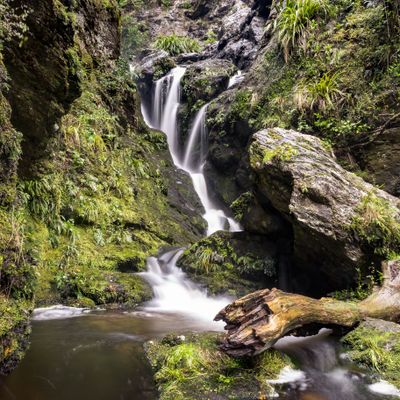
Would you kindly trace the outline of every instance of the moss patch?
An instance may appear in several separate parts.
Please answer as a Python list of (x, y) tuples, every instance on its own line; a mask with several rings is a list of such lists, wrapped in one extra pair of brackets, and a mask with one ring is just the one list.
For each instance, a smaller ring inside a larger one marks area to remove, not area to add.
[(400, 388), (400, 376), (399, 372), (400, 366), (400, 326), (396, 324), (381, 321), (380, 323), (372, 322), (362, 324), (343, 338), (342, 340), (352, 361), (365, 368), (371, 369), (396, 386)]
[(151, 341), (146, 344), (146, 353), (155, 372), (155, 379), (160, 391), (160, 400), (195, 400), (205, 399), (216, 400), (252, 398), (263, 398), (273, 392), (268, 384), (267, 379), (276, 379), (283, 366), (292, 366), (291, 361), (285, 356), (275, 350), (270, 350), (252, 360), (239, 360), (231, 358), (218, 350), (218, 334), (208, 334), (194, 335), (189, 336), (167, 337), (160, 341)]
[(0, 374), (6, 374), (12, 370), (23, 357), (29, 344), (29, 337), (30, 331), (29, 316), (33, 306), (32, 302), (20, 300), (18, 301), (8, 298), (3, 295), (0, 295)]

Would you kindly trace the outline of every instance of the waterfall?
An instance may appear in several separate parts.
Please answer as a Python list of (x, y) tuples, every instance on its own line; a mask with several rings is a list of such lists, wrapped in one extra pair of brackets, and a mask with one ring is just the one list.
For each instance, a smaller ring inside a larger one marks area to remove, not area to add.
[[(210, 193), (204, 174), (204, 167), (208, 149), (207, 142), (208, 142), (206, 121), (208, 104), (204, 105), (196, 114), (187, 137), (186, 143), (181, 153), (179, 145), (178, 112), (180, 104), (180, 85), (186, 69), (182, 67), (176, 67), (167, 75), (154, 83), (152, 95), (152, 106), (149, 112), (142, 104), (142, 113), (146, 123), (152, 128), (161, 130), (166, 134), (171, 155), (175, 165), (189, 174), (192, 180), (194, 188), (205, 210), (203, 217), (207, 223), (207, 235), (222, 230), (239, 231), (241, 227), (218, 206)], [(212, 321), (214, 316), (227, 304), (233, 299), (226, 298), (210, 298), (205, 291), (188, 279), (183, 271), (178, 268), (176, 264), (183, 250), (172, 250), (157, 257), (149, 257), (147, 265), (147, 271), (141, 274), (152, 286), (154, 297), (145, 307), (146, 310), (163, 312), (188, 314), (192, 317), (206, 321)]]
[(145, 121), (149, 123), (149, 126), (162, 131), (166, 134), (171, 155), (176, 166), (184, 170), (191, 176), (194, 188), (205, 210), (203, 217), (207, 223), (207, 236), (220, 230), (241, 231), (240, 225), (232, 218), (227, 215), (223, 209), (216, 204), (209, 192), (204, 174), (204, 165), (207, 153), (207, 133), (206, 120), (208, 104), (205, 105), (200, 109), (195, 117), (190, 129), (185, 147), (182, 156), (179, 147), (178, 113), (180, 102), (180, 83), (185, 73), (186, 69), (182, 67), (175, 67), (169, 74), (155, 82), (153, 92), (153, 98), (151, 116), (143, 107), (142, 111)]
[(189, 134), (187, 143), (185, 149), (182, 165), (185, 170), (194, 172), (201, 170), (203, 163), (205, 162), (207, 145), (207, 136), (206, 121), (207, 109), (209, 104), (206, 104), (200, 109), (196, 115)]
[(150, 121), (150, 127), (160, 130), (166, 134), (169, 148), (174, 164), (180, 167), (179, 158), (178, 125), (177, 127), (178, 115), (178, 111), (180, 103), (180, 84), (186, 70), (184, 67), (175, 67), (169, 74), (155, 82), (153, 93), (153, 100), (152, 115), (149, 117), (147, 112), (144, 113), (144, 119)]

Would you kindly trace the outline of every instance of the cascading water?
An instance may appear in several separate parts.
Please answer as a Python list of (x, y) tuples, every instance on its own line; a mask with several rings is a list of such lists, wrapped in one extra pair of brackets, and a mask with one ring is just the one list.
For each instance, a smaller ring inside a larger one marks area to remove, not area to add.
[(228, 86), (227, 88), (229, 89), (238, 84), (242, 82), (245, 76), (242, 71), (239, 70), (235, 75), (231, 77), (229, 81)]
[(203, 321), (204, 326), (211, 328), (215, 328), (222, 325), (213, 322), (214, 316), (231, 300), (225, 297), (213, 298), (208, 297), (205, 291), (201, 290), (198, 286), (188, 279), (183, 271), (175, 265), (182, 253), (183, 249), (169, 251), (158, 257), (150, 257), (148, 260), (148, 268), (146, 272), (139, 274), (151, 284), (154, 295), (154, 299), (146, 304), (145, 310), (153, 312), (174, 313), (178, 312), (186, 315), (191, 318)]
[[(179, 146), (178, 113), (180, 102), (180, 84), (186, 69), (182, 67), (176, 67), (166, 76), (155, 82), (152, 96), (152, 105), (150, 114), (143, 106), (142, 111), (145, 120), (150, 127), (161, 130), (166, 134), (171, 155), (176, 166), (189, 174), (192, 179), (194, 188), (205, 210), (204, 218), (207, 223), (207, 236), (221, 230), (240, 231), (240, 226), (221, 209), (215, 203), (210, 195), (204, 174), (204, 165), (207, 153), (207, 139), (206, 116), (208, 104), (204, 105), (197, 114), (189, 132), (186, 145), (181, 153)], [(232, 299), (224, 298), (211, 298), (188, 278), (176, 265), (183, 250), (175, 250), (164, 254), (157, 258), (151, 257), (148, 261), (148, 270), (141, 275), (151, 284), (154, 294), (154, 298), (145, 308), (150, 311), (189, 313), (192, 317), (206, 321), (212, 321), (214, 316)]]
[(170, 153), (176, 166), (185, 171), (191, 176), (195, 190), (198, 195), (205, 210), (204, 218), (208, 225), (207, 236), (217, 231), (227, 229), (231, 231), (237, 231), (241, 230), (240, 226), (219, 207), (217, 206), (210, 195), (204, 175), (204, 165), (207, 153), (207, 139), (206, 116), (208, 104), (204, 105), (198, 112), (194, 120), (189, 133), (186, 145), (182, 154), (179, 148), (178, 113), (180, 102), (180, 84), (185, 72), (185, 68), (181, 67), (176, 67), (169, 74), (155, 82), (154, 86), (151, 116), (143, 107), (142, 111), (145, 119), (151, 127), (162, 130), (167, 136)]

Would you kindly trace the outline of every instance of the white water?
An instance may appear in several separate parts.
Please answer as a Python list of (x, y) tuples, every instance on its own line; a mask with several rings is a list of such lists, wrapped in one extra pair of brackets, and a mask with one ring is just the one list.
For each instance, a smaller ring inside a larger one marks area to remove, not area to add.
[[(170, 153), (176, 166), (185, 171), (191, 176), (194, 188), (205, 210), (203, 217), (207, 223), (207, 236), (221, 230), (240, 231), (240, 226), (221, 209), (213, 200), (206, 182), (204, 174), (204, 166), (208, 149), (208, 141), (206, 124), (207, 104), (200, 109), (194, 119), (189, 132), (183, 149), (181, 150), (179, 144), (178, 114), (180, 103), (180, 84), (185, 72), (185, 68), (176, 67), (166, 76), (157, 81), (154, 85), (151, 111), (149, 112), (142, 106), (142, 112), (145, 120), (150, 127), (163, 131), (167, 136)], [(207, 323), (209, 328), (216, 329), (222, 328), (223, 324), (213, 322), (215, 315), (232, 300), (226, 297), (212, 298), (208, 297), (206, 291), (189, 280), (183, 272), (176, 265), (177, 261), (182, 254), (182, 250), (175, 250), (164, 254), (158, 258), (152, 257), (148, 259), (147, 272), (140, 274), (151, 284), (155, 298), (144, 307), (145, 311), (164, 313), (176, 313), (189, 315), (190, 317)]]
[(207, 236), (220, 230), (241, 231), (241, 226), (225, 213), (226, 212), (217, 205), (210, 194), (204, 174), (204, 165), (208, 151), (207, 144), (208, 140), (207, 136), (206, 119), (208, 104), (204, 105), (198, 112), (194, 119), (182, 153), (179, 146), (178, 113), (180, 102), (180, 84), (185, 72), (185, 68), (181, 67), (176, 67), (166, 76), (155, 82), (153, 93), (153, 99), (151, 117), (143, 107), (142, 112), (145, 120), (149, 126), (162, 131), (166, 134), (171, 155), (176, 166), (185, 171), (191, 176), (195, 190), (205, 210), (203, 217), (206, 221), (208, 226), (207, 231)]
[(154, 293), (154, 297), (143, 309), (148, 312), (175, 313), (185, 314), (191, 318), (204, 321), (209, 329), (222, 329), (224, 324), (213, 322), (215, 315), (233, 299), (222, 297), (218, 297), (214, 298), (208, 297), (206, 291), (200, 289), (199, 286), (190, 281), (182, 270), (175, 265), (184, 250), (180, 249), (171, 251), (164, 254), (158, 258), (152, 257), (148, 258), (148, 270), (140, 275), (148, 281), (152, 287)]
[(399, 398), (400, 396), (400, 390), (393, 385), (386, 381), (382, 380), (380, 380), (380, 381), (370, 385), (368, 387), (370, 391), (376, 393), (388, 396), (396, 397)]
[(243, 75), (242, 71), (239, 70), (235, 75), (230, 78), (228, 85), (228, 89), (229, 89), (238, 84), (242, 82), (245, 76)]
[(43, 308), (38, 308), (34, 310), (32, 316), (32, 320), (40, 321), (71, 318), (78, 317), (86, 314), (90, 312), (90, 309), (83, 308), (69, 307), (61, 305), (57, 305)]

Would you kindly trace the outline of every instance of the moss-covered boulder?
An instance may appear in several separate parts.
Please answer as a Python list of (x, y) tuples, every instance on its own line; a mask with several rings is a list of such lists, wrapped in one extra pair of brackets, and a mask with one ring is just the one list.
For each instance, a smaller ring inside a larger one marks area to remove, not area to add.
[(400, 388), (400, 376), (399, 372), (400, 366), (400, 325), (382, 320), (368, 319), (363, 322), (354, 330), (345, 336), (342, 340), (350, 360), (363, 368), (370, 369), (382, 378)]
[(127, 307), (132, 308), (152, 298), (152, 292), (150, 287), (144, 280), (138, 276), (133, 274), (116, 272), (102, 272), (98, 270), (94, 270), (86, 267), (81, 269), (70, 269), (64, 272), (59, 272), (56, 276), (55, 283), (62, 303), (70, 305), (78, 305), (82, 306), (93, 305), (116, 305), (119, 307)]
[(187, 249), (179, 260), (178, 265), (194, 280), (205, 286), (213, 294), (227, 294), (239, 297), (257, 289), (276, 286), (277, 280), (278, 255), (275, 244), (267, 240), (265, 236), (240, 232), (235, 233), (223, 232), (217, 232), (211, 236), (196, 243)]
[(251, 360), (239, 360), (231, 358), (218, 349), (220, 335), (206, 333), (197, 335), (192, 334), (175, 336), (169, 336), (161, 340), (147, 342), (145, 346), (148, 359), (155, 373), (155, 378), (160, 394), (160, 400), (202, 400), (206, 399), (215, 400), (266, 398), (274, 393), (273, 388), (268, 384), (268, 380), (276, 379), (283, 368), (293, 366), (289, 358), (275, 350), (271, 350)]
[(33, 303), (28, 301), (10, 299), (0, 293), (0, 375), (7, 374), (16, 367), (23, 357), (29, 345), (30, 323), (30, 312), (32, 311)]
[(357, 176), (344, 170), (337, 162), (329, 147), (318, 138), (293, 131), (275, 128), (261, 131), (254, 135), (249, 150), (251, 168), (257, 176), (256, 183), (257, 189), (283, 217), (289, 221), (293, 228), (294, 257), (297, 267), (322, 274), (328, 287), (338, 288), (350, 284), (355, 278), (356, 269), (370, 262), (372, 256), (381, 261), (400, 250), (400, 222), (399, 200), (367, 183)]

